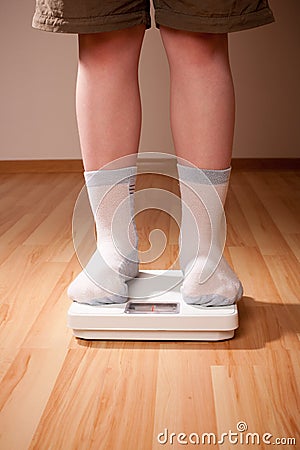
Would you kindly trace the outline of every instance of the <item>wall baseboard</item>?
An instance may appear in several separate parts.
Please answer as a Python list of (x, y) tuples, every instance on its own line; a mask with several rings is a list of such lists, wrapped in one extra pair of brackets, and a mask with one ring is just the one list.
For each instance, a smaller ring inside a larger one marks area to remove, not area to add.
[(300, 158), (232, 158), (232, 168), (236, 170), (300, 170)]
[(70, 160), (72, 159), (65, 160), (59, 159), (57, 160), (4, 160), (0, 161), (0, 173), (60, 173), (68, 172), (72, 173), (77, 172), (83, 172), (83, 165), (82, 160), (78, 159)]
[[(0, 173), (73, 173), (84, 172), (83, 164), (81, 159), (61, 159), (57, 160), (4, 160), (0, 161)], [(300, 158), (232, 158), (232, 168), (235, 170), (300, 170)], [(141, 152), (138, 158), (138, 166), (143, 170), (150, 168), (164, 171), (168, 168), (170, 169), (176, 166), (176, 157), (172, 155), (168, 157), (149, 158), (143, 157)]]

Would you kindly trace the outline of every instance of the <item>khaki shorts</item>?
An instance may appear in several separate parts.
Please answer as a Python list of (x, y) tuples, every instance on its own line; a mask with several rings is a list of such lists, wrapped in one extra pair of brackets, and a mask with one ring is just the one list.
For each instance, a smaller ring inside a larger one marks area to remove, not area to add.
[[(146, 29), (151, 28), (150, 0), (36, 0), (36, 9), (33, 17), (32, 26), (40, 30), (65, 33), (92, 33), (122, 29), (145, 23)], [(162, 25), (181, 30), (212, 33), (228, 33), (252, 28), (274, 22), (274, 17), (267, 0), (153, 0), (153, 5), (155, 12), (155, 25), (157, 29)]]

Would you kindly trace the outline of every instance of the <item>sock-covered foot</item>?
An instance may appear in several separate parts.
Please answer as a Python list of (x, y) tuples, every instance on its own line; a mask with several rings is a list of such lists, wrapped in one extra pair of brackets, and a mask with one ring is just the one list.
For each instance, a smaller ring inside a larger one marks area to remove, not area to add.
[(226, 232), (225, 216), (223, 207), (225, 202), (231, 169), (219, 170), (204, 170), (178, 164), (178, 169), (182, 206), (182, 217), (180, 233), (181, 244), (180, 253), (180, 264), (184, 274), (184, 279), (181, 288), (182, 297), (186, 303), (207, 306), (224, 306), (231, 305), (238, 301), (243, 295), (243, 289), (241, 283), (223, 256), (223, 250)]
[(88, 171), (84, 172), (88, 196), (96, 225), (97, 239), (97, 249), (84, 269), (68, 287), (68, 295), (73, 301), (93, 305), (116, 303), (125, 303), (128, 299), (128, 287), (126, 281), (136, 276), (139, 270), (138, 251), (138, 237), (134, 217), (134, 204), (133, 200), (136, 175), (136, 166), (110, 170)]

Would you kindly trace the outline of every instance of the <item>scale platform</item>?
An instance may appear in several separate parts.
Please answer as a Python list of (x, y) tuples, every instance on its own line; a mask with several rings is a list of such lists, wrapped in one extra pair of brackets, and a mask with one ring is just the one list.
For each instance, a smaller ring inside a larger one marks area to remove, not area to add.
[(183, 278), (181, 270), (144, 270), (139, 272), (139, 276), (127, 282), (129, 291), (128, 302), (120, 304), (92, 306), (73, 302), (68, 311), (68, 327), (73, 328), (73, 334), (78, 338), (93, 340), (128, 340), (179, 341), (215, 341), (233, 338), (235, 330), (238, 326), (238, 311), (236, 305), (221, 307), (206, 307), (186, 304), (183, 300), (180, 291)]

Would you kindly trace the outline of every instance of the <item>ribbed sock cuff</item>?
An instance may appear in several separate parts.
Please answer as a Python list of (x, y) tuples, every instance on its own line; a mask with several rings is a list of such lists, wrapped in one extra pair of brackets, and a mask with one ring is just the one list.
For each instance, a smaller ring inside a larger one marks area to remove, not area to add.
[(187, 166), (182, 165), (177, 162), (177, 167), (178, 171), (179, 179), (183, 181), (189, 181), (194, 183), (205, 184), (212, 184), (214, 185), (227, 183), (229, 180), (231, 171), (231, 167), (221, 170), (216, 170), (204, 169)]
[(86, 186), (93, 187), (91, 186), (107, 185), (111, 185), (121, 183), (129, 183), (129, 181), (133, 179), (137, 172), (137, 166), (130, 166), (128, 167), (108, 170), (104, 169), (101, 169), (97, 171), (85, 171), (84, 175)]

